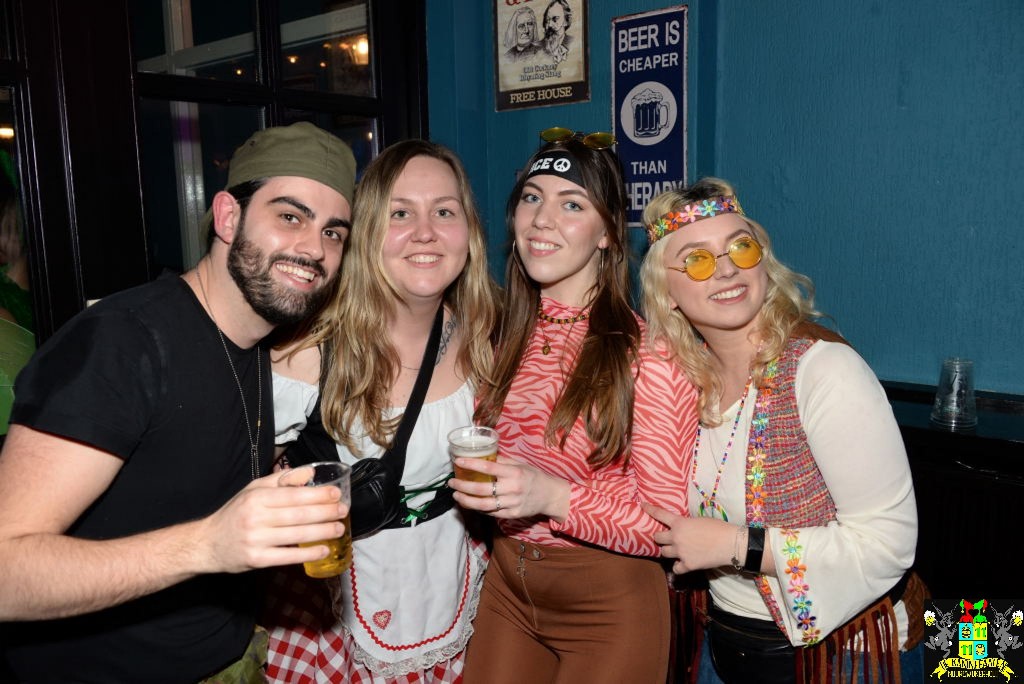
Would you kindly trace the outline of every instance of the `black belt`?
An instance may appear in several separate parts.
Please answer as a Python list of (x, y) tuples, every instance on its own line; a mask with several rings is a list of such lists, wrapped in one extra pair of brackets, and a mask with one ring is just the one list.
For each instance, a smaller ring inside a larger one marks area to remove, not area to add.
[(911, 573), (912, 572), (907, 570), (895, 585), (886, 592), (885, 596), (889, 598), (894, 606), (901, 600), (906, 590)]
[(712, 600), (709, 606), (707, 615), (710, 622), (715, 623), (724, 629), (741, 635), (754, 641), (766, 644), (774, 644), (780, 648), (790, 646), (788, 638), (779, 628), (774, 621), (742, 616), (718, 608)]
[[(712, 601), (709, 606), (708, 616), (711, 620), (719, 623), (726, 629), (742, 633), (753, 639), (768, 641), (774, 640), (778, 634), (780, 638), (785, 638), (773, 620), (769, 620), (740, 616), (720, 609)], [(883, 596), (889, 598), (894, 605), (901, 600), (907, 587), (911, 572), (907, 571)]]

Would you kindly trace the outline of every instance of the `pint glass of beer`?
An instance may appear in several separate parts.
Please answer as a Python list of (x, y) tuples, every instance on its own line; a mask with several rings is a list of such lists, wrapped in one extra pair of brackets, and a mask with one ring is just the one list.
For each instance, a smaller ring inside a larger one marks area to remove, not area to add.
[[(457, 457), (478, 458), (489, 461), (496, 461), (498, 450), (498, 433), (490, 427), (466, 426), (455, 429), (448, 434), (449, 452), (452, 459)], [(494, 476), (454, 466), (456, 479), (477, 482), (494, 482)]]
[[(329, 549), (329, 555), (323, 559), (304, 563), (304, 570), (308, 576), (316, 578), (327, 578), (340, 575), (350, 567), (352, 558), (351, 519), (350, 513), (342, 520), (345, 529), (341, 538), (299, 544), (304, 547), (326, 545)], [(351, 504), (350, 476), (351, 472), (350, 466), (337, 462), (316, 462), (303, 467), (313, 467), (313, 476), (305, 483), (306, 487), (334, 486), (340, 489), (342, 503)]]

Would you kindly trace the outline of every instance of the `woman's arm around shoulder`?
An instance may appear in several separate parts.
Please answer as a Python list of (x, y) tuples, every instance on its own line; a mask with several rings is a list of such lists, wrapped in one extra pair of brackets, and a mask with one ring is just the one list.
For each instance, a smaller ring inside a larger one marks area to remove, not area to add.
[[(665, 529), (661, 523), (646, 514), (641, 507), (641, 502), (652, 503), (673, 513), (686, 513), (687, 487), (697, 422), (696, 409), (696, 391), (676, 363), (642, 348), (635, 367), (634, 420), (629, 464), (624, 475), (619, 463), (605, 467), (606, 475), (616, 474), (630, 479), (631, 501), (611, 496), (599, 488), (573, 484), (569, 516), (559, 528), (563, 533), (602, 545), (615, 551), (639, 555), (656, 556), (661, 550), (652, 538), (654, 534)], [(615, 535), (609, 535), (609, 521), (614, 522)]]
[(658, 351), (653, 352), (644, 347), (641, 352), (636, 371), (632, 457), (637, 474), (639, 495), (641, 499), (671, 511), (685, 514), (694, 443), (698, 423), (697, 408), (697, 391), (678, 364)]
[(276, 348), (271, 351), (272, 371), (278, 375), (310, 384), (317, 385), (319, 381), (321, 369), (321, 354), (318, 346), (309, 344), (305, 339), (289, 343), (286, 347)]
[(319, 387), (321, 367), (321, 356), (319, 348), (314, 345), (306, 345), (301, 341), (282, 348), (276, 348), (271, 351), (271, 362), (273, 374), (273, 384), (275, 423), (276, 456), (280, 457), (287, 444), (296, 440), (300, 431), (306, 426), (308, 417), (315, 408), (319, 394)]

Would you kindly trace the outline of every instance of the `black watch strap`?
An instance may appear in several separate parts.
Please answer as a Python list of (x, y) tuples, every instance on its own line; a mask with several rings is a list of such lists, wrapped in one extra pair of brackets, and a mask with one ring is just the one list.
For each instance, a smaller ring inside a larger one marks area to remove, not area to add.
[(748, 528), (748, 535), (747, 552), (743, 568), (745, 571), (756, 574), (760, 574), (764, 549), (765, 535), (765, 528), (752, 526)]

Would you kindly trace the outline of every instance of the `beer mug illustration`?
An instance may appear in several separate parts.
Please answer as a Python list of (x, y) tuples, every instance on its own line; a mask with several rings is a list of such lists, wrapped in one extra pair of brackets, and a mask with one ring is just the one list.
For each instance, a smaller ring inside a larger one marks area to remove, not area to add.
[(653, 137), (658, 135), (662, 129), (669, 125), (670, 119), (668, 105), (663, 99), (663, 95), (648, 88), (630, 98), (633, 109), (634, 119), (634, 136), (638, 138)]

